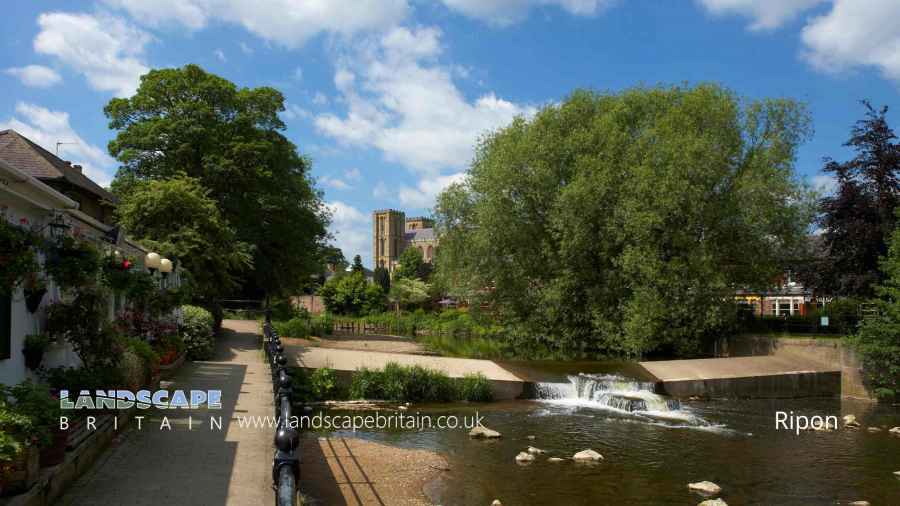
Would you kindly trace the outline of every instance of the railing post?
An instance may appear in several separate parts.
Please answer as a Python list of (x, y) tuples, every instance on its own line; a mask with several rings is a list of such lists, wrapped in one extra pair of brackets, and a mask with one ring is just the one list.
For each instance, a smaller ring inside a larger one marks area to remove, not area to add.
[(271, 312), (267, 309), (264, 326), (264, 347), (272, 376), (275, 405), (275, 414), (278, 421), (274, 438), (275, 451), (272, 471), (273, 487), (276, 491), (275, 506), (296, 506), (298, 493), (297, 484), (299, 477), (299, 450), (300, 434), (293, 425), (292, 414), (292, 379), (287, 367), (287, 363), (280, 337), (271, 322)]

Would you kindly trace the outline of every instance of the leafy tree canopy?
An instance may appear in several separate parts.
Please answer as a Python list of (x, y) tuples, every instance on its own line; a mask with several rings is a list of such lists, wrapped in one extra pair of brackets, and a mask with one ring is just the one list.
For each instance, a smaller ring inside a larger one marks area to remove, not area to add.
[(354, 255), (352, 267), (352, 272), (357, 273), (363, 273), (364, 275), (365, 270), (364, 265), (363, 267), (361, 256), (357, 254), (358, 255)]
[(429, 285), (421, 280), (414, 278), (400, 278), (395, 280), (388, 295), (389, 301), (395, 305), (399, 313), (400, 307), (407, 307), (423, 303), (429, 299)]
[(296, 148), (280, 131), (286, 128), (277, 114), (285, 109), (282, 93), (272, 88), (238, 88), (230, 81), (206, 72), (195, 64), (180, 68), (154, 70), (143, 76), (137, 93), (130, 98), (115, 98), (108, 103), (104, 111), (117, 135), (109, 144), (109, 152), (122, 163), (112, 189), (125, 198), (140, 181), (170, 179), (183, 174), (198, 180), (217, 204), (225, 220), (232, 226), (239, 241), (252, 245), (253, 270), (249, 280), (266, 293), (284, 293), (303, 285), (320, 265), (328, 217), (318, 193), (309, 178), (309, 162), (298, 154)]
[(809, 118), (804, 106), (782, 99), (745, 102), (719, 86), (706, 84), (693, 87), (636, 88), (615, 94), (578, 90), (558, 105), (545, 106), (533, 119), (520, 118), (481, 139), (465, 182), (452, 186), (439, 196), (436, 212), (441, 241), (437, 262), (441, 283), (452, 288), (449, 292), (489, 302), (508, 324), (519, 326), (532, 338), (562, 349), (588, 349), (615, 354), (638, 354), (654, 351), (697, 352), (704, 340), (729, 327), (735, 314), (729, 302), (736, 286), (768, 286), (784, 266), (783, 253), (794, 249), (810, 224), (812, 203), (807, 189), (797, 182), (793, 168), (796, 148), (809, 134)]
[(888, 254), (881, 262), (881, 271), (885, 277), (883, 283), (875, 288), (879, 298), (876, 302), (880, 312), (877, 317), (864, 320), (857, 336), (853, 339), (862, 356), (866, 378), (877, 396), (887, 398), (900, 396), (900, 225), (893, 233), (889, 243)]
[(163, 254), (177, 258), (183, 267), (188, 270), (198, 289), (204, 296), (214, 298), (224, 296), (237, 286), (239, 273), (249, 267), (251, 261), (250, 246), (237, 240), (235, 232), (220, 211), (216, 203), (198, 180), (176, 175), (173, 179), (140, 181), (133, 185), (117, 207), (117, 219), (133, 236), (147, 246)]
[(368, 282), (362, 272), (351, 272), (350, 274), (332, 277), (319, 289), (318, 294), (322, 299), (328, 311), (335, 314), (356, 315), (378, 313), (384, 310), (384, 293), (379, 285)]
[(405, 249), (400, 255), (398, 259), (398, 264), (393, 274), (397, 278), (418, 279), (423, 281), (427, 280), (431, 273), (431, 264), (424, 261), (423, 255), (422, 251), (415, 247), (411, 246)]
[(820, 199), (821, 213), (819, 224), (823, 231), (820, 248), (822, 256), (820, 261), (810, 263), (811, 269), (800, 272), (805, 282), (829, 294), (849, 296), (871, 296), (876, 285), (884, 280), (884, 273), (878, 269), (879, 258), (887, 254), (887, 245), (896, 222), (895, 212), (900, 202), (900, 144), (886, 120), (887, 107), (877, 111), (867, 102), (862, 102), (867, 110), (865, 118), (857, 122), (846, 145), (857, 151), (854, 158), (843, 163), (828, 159), (823, 170), (836, 178), (837, 188), (834, 194)]

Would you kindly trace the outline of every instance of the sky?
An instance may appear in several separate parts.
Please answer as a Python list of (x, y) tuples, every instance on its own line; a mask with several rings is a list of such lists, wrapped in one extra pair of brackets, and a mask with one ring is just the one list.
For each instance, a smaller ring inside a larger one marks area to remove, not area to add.
[[(147, 70), (195, 63), (244, 87), (272, 86), (286, 96), (285, 133), (312, 162), (312, 174), (332, 213), (332, 240), (350, 258), (357, 253), (371, 266), (371, 211), (384, 208), (401, 209), (409, 215), (428, 215), (440, 190), (463, 177), (479, 135), (563, 99), (577, 87), (613, 92), (637, 85), (720, 83), (745, 98), (788, 97), (807, 103), (816, 133), (801, 147), (795, 168), (803, 179), (827, 192), (833, 183), (820, 172), (823, 156), (846, 160), (852, 153), (843, 145), (854, 122), (864, 115), (860, 100), (893, 107), (900, 99), (900, 0), (118, 0), (8, 0), (1, 23), (4, 47), (0, 59), (0, 129), (12, 128), (85, 169), (87, 175), (107, 186), (118, 167), (105, 148), (114, 136), (101, 109), (111, 98), (131, 96)], [(900, 116), (893, 110), (888, 117), (895, 126)]]

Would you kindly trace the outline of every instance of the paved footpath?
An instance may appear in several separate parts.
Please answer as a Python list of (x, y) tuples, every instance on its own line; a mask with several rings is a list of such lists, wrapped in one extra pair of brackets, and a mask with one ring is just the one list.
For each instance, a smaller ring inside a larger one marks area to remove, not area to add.
[[(86, 475), (81, 477), (59, 503), (68, 506), (97, 505), (171, 506), (190, 505), (262, 505), (274, 503), (271, 481), (273, 428), (240, 428), (234, 418), (240, 416), (272, 416), (271, 380), (258, 343), (257, 322), (226, 320), (224, 324), (226, 331), (218, 341), (213, 360), (186, 364), (175, 377), (175, 389), (222, 389), (222, 411), (180, 410), (168, 412), (148, 412), (139, 431), (134, 419)], [(223, 428), (210, 430), (209, 416), (221, 416)], [(160, 429), (163, 414), (168, 416), (172, 430)], [(188, 430), (188, 415), (193, 417), (193, 430)]]

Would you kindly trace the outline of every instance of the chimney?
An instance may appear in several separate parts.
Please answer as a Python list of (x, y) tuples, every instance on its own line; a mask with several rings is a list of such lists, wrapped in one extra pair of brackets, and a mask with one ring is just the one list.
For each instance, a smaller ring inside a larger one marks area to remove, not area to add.
[(72, 165), (72, 168), (78, 172), (78, 173), (82, 173), (82, 167), (83, 166), (75, 164), (77, 165)]

